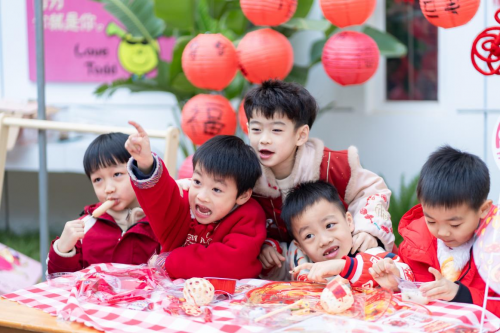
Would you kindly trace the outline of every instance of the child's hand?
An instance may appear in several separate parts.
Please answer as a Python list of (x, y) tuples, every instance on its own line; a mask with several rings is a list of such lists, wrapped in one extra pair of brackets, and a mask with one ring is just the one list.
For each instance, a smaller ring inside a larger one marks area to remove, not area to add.
[(59, 252), (64, 253), (70, 252), (74, 247), (77, 242), (84, 237), (84, 222), (81, 220), (76, 220), (67, 222), (66, 223), (60, 238), (57, 244), (57, 248)]
[(382, 287), (396, 292), (399, 290), (397, 282), (393, 275), (400, 277), (400, 271), (396, 266), (393, 260), (389, 258), (385, 258), (374, 263), (370, 269), (369, 267), (369, 272), (378, 284)]
[(129, 121), (129, 124), (135, 127), (137, 131), (137, 133), (130, 135), (128, 139), (125, 144), (125, 147), (132, 157), (137, 161), (137, 165), (140, 171), (148, 175), (151, 171), (154, 161), (151, 150), (150, 145), (149, 137), (145, 131), (140, 125), (133, 121)]
[(307, 277), (307, 280), (320, 283), (325, 283), (329, 282), (325, 278), (330, 277), (340, 274), (344, 268), (345, 264), (345, 260), (341, 259), (334, 259), (321, 262), (313, 263), (305, 263), (295, 267), (292, 274), (294, 275), (298, 274), (301, 270), (310, 270), (310, 271)]
[(191, 183), (191, 179), (189, 178), (185, 179), (180, 179), (176, 180), (177, 185), (178, 185), (181, 197), (183, 197), (183, 192), (189, 190)]
[(353, 236), (353, 245), (351, 250), (351, 254), (353, 254), (357, 252), (355, 251), (364, 252), (368, 249), (374, 248), (378, 246), (378, 243), (376, 238), (370, 234), (366, 232), (360, 232)]
[(285, 257), (284, 257), (275, 250), (272, 246), (268, 245), (264, 245), (259, 256), (259, 259), (264, 269), (268, 269), (277, 266), (281, 268), (281, 263), (285, 261)]
[(422, 293), (424, 297), (425, 295), (430, 301), (435, 300), (441, 300), (450, 301), (455, 298), (458, 292), (459, 285), (443, 277), (439, 271), (432, 267), (429, 267), (429, 272), (433, 274), (435, 278), (435, 281), (426, 283), (419, 288)]

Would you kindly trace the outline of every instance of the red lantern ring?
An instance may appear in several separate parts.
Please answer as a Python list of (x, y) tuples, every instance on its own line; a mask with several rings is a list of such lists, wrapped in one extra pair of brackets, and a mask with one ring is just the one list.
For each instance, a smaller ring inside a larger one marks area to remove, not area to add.
[[(484, 75), (500, 75), (500, 27), (492, 27), (486, 29), (477, 36), (473, 43), (471, 54), (472, 63), (477, 71)], [(478, 60), (486, 63), (489, 70), (488, 72), (479, 67)], [(495, 14), (495, 19), (500, 25), (500, 9)], [(480, 53), (481, 50), (487, 52), (487, 57)]]

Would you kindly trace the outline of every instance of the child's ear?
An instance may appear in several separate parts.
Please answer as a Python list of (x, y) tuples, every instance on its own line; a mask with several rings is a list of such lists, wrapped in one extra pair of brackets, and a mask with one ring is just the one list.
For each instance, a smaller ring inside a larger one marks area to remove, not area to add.
[(306, 124), (298, 128), (296, 134), (297, 134), (296, 138), (297, 140), (296, 144), (297, 146), (301, 146), (307, 142), (309, 137), (309, 133), (310, 129), (309, 130), (309, 125)]
[(492, 200), (486, 200), (481, 206), (479, 210), (480, 212), (480, 218), (483, 219), (487, 216), (491, 208), (492, 204)]
[(350, 212), (346, 212), (345, 216), (346, 222), (347, 222), (351, 233), (354, 231), (354, 223), (352, 215)]
[(295, 240), (293, 240), (294, 245), (299, 249), (305, 254), (304, 250), (302, 249), (299, 243)]
[(239, 196), (236, 200), (236, 204), (241, 206), (242, 205), (248, 201), (251, 197), (252, 193), (252, 189), (249, 189)]

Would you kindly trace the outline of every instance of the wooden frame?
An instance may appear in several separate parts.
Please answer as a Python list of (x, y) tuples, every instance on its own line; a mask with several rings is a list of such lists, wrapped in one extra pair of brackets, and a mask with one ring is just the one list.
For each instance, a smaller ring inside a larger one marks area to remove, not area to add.
[[(9, 132), (16, 131), (20, 128), (31, 128), (43, 130), (49, 130), (79, 132), (101, 134), (116, 132), (121, 132), (127, 134), (132, 134), (136, 132), (134, 128), (130, 127), (117, 127), (87, 124), (82, 124), (44, 120), (30, 119), (11, 117), (8, 115), (0, 113), (0, 202), (1, 202), (7, 153)], [(169, 173), (174, 176), (176, 171), (177, 153), (179, 142), (179, 137), (180, 133), (178, 128), (170, 127), (166, 131), (154, 130), (146, 130), (150, 138), (162, 138), (166, 139), (165, 146), (164, 161)]]

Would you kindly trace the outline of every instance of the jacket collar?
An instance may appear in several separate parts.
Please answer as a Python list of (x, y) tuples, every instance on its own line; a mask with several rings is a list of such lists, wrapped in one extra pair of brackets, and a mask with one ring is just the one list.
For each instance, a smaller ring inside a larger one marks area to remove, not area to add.
[[(320, 166), (323, 158), (324, 144), (320, 139), (310, 138), (306, 143), (298, 148), (296, 153), (294, 165), (290, 175), (293, 179), (293, 186), (306, 181), (315, 181), (319, 179), (320, 173)], [(270, 168), (266, 167), (261, 164), (262, 171), (262, 175), (258, 180), (254, 188), (254, 193), (258, 195), (274, 198), (276, 198), (282, 195), (282, 190), (289, 190), (279, 188), (274, 174)]]
[(401, 219), (399, 225), (398, 230), (400, 234), (404, 239), (404, 246), (401, 246), (400, 250), (403, 255), (404, 256), (412, 260), (424, 263), (430, 266), (435, 266), (435, 255), (429, 255), (429, 253), (437, 253), (437, 240), (428, 230), (421, 205), (419, 204), (406, 213)]

